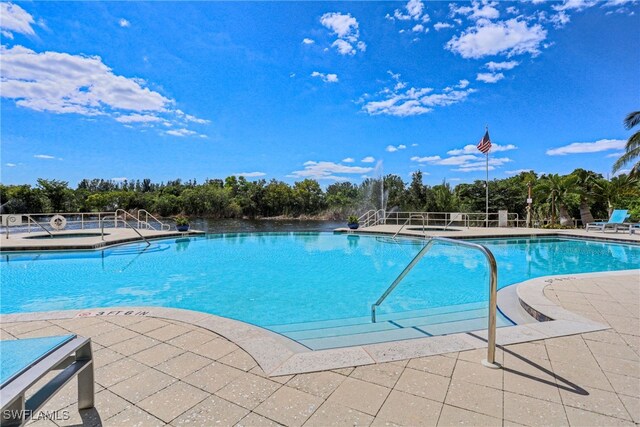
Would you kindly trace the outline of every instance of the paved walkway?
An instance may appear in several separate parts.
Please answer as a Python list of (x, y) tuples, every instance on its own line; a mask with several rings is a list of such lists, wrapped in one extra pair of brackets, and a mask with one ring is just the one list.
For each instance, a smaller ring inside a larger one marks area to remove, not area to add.
[(31, 425), (87, 425), (142, 426), (167, 425), (234, 425), (253, 426), (282, 424), (290, 426), (365, 425), (522, 425), (631, 426), (640, 424), (640, 281), (637, 274), (612, 278), (603, 277), (559, 282), (545, 288), (546, 295), (566, 308), (611, 326), (609, 330), (506, 346), (497, 356), (505, 369), (492, 371), (479, 365), (485, 351), (477, 350), (331, 371), (268, 378), (251, 357), (233, 343), (207, 330), (184, 323), (153, 318), (127, 317), (99, 317), (0, 324), (1, 339), (34, 337), (72, 332), (93, 338), (96, 364), (96, 410), (77, 412), (75, 382), (71, 383), (45, 406), (44, 411), (58, 411), (56, 421), (40, 420)]

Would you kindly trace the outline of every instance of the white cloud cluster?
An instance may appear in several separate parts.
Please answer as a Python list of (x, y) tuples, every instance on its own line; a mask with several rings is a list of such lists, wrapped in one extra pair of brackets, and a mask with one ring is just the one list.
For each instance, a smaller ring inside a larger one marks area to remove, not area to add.
[(324, 180), (345, 181), (349, 179), (345, 174), (366, 174), (374, 169), (370, 167), (348, 166), (332, 162), (322, 161), (318, 162), (314, 161), (308, 161), (303, 164), (304, 168), (303, 170), (294, 171), (286, 177), (295, 178), (309, 178), (319, 180)]
[(341, 161), (344, 163), (354, 163), (355, 161), (355, 159), (351, 157), (348, 157), (344, 159)]
[(578, 142), (547, 150), (546, 154), (551, 156), (573, 154), (593, 153), (614, 150), (620, 150), (624, 148), (626, 144), (626, 140), (608, 139), (602, 139), (594, 142)]
[(385, 149), (385, 151), (390, 152), (395, 152), (401, 150), (403, 150), (407, 148), (406, 145), (402, 144), (400, 144), (396, 146), (392, 145), (388, 145)]
[(451, 5), (451, 12), (452, 16), (459, 15), (464, 15), (473, 20), (488, 19), (496, 19), (500, 16), (500, 12), (496, 7), (499, 2), (488, 2), (484, 1), (481, 3), (477, 1), (473, 1), (470, 6), (458, 6), (454, 4)]
[[(411, 158), (411, 160), (419, 163), (427, 163), (432, 165), (445, 166), (452, 166), (456, 167), (451, 171), (462, 172), (468, 172), (484, 170), (487, 166), (486, 159), (479, 155), (464, 154), (443, 158), (439, 156), (433, 156), (421, 157), (415, 156)], [(488, 163), (488, 169), (492, 170), (507, 163), (513, 161), (509, 158), (505, 157), (497, 158), (499, 157), (491, 158), (490, 156)]]
[(440, 31), (442, 29), (452, 28), (455, 26), (449, 23), (440, 22), (436, 22), (433, 27), (436, 31)]
[(476, 79), (476, 80), (481, 81), (485, 83), (496, 83), (501, 80), (505, 77), (503, 73), (478, 73)]
[[(43, 154), (37, 154), (33, 156), (34, 158), (46, 160), (52, 160), (56, 159), (56, 157), (51, 155)], [(62, 158), (58, 158), (58, 160), (62, 160)]]
[(315, 71), (311, 73), (311, 77), (319, 78), (323, 81), (327, 83), (337, 83), (339, 80), (337, 74), (332, 73), (324, 74), (326, 73), (321, 73), (317, 71)]
[(348, 13), (344, 14), (338, 12), (324, 13), (320, 19), (320, 23), (331, 31), (337, 38), (331, 45), (342, 55), (348, 55), (352, 56), (356, 54), (357, 50), (364, 52), (366, 49), (366, 44), (360, 40), (359, 25), (357, 19)]
[(429, 21), (430, 19), (429, 15), (424, 11), (424, 3), (420, 0), (409, 0), (405, 6), (401, 9), (395, 9), (393, 15), (389, 14), (385, 15), (387, 19), (392, 20), (396, 19), (402, 21), (410, 21), (408, 20), (419, 21), (425, 23)]
[(497, 62), (491, 61), (487, 63), (486, 62), (485, 67), (488, 69), (493, 72), (493, 71), (510, 70), (514, 68), (519, 65), (519, 62), (515, 61), (511, 61)]
[(308, 45), (313, 44), (316, 42), (312, 39), (308, 38), (304, 38), (302, 42), (302, 43)]
[(362, 163), (373, 163), (375, 162), (375, 158), (372, 156), (367, 156), (362, 159), (361, 160)]
[(18, 33), (28, 35), (35, 35), (35, 32), (32, 27), (35, 23), (34, 18), (27, 12), (19, 6), (15, 4), (3, 2), (0, 5), (0, 15), (3, 19), (0, 19), (0, 30), (5, 37), (13, 39), (13, 33)]
[(123, 28), (127, 28), (131, 25), (129, 21), (123, 18), (121, 18), (118, 22), (119, 26)]
[(475, 25), (468, 28), (459, 35), (455, 36), (447, 42), (446, 48), (451, 51), (460, 55), (464, 58), (481, 58), (486, 56), (503, 54), (510, 57), (516, 55), (528, 53), (534, 56), (540, 53), (540, 46), (547, 36), (547, 31), (539, 24), (530, 24), (525, 20), (518, 17), (504, 21), (493, 22), (483, 19), (477, 21)]
[[(462, 80), (456, 85), (452, 87), (447, 87), (438, 93), (434, 93), (434, 88), (418, 88), (412, 87), (405, 90), (407, 84), (400, 80), (400, 75), (389, 72), (395, 82), (393, 87), (385, 87), (374, 96), (379, 100), (371, 100), (364, 103), (363, 110), (370, 115), (388, 115), (402, 117), (419, 115), (431, 112), (436, 107), (446, 106), (458, 103), (463, 101), (476, 89), (468, 88), (469, 82), (466, 80)], [(362, 98), (371, 98), (368, 94)]]
[[(447, 151), (447, 155), (455, 156), (467, 154), (478, 154), (477, 146), (472, 144), (468, 144), (461, 149), (455, 149)], [(490, 153), (509, 151), (517, 149), (517, 146), (513, 145), (514, 144), (503, 145), (492, 143)]]
[(527, 173), (533, 171), (533, 169), (519, 169), (515, 170), (511, 170), (505, 171), (505, 174), (510, 175), (518, 175), (521, 173)]

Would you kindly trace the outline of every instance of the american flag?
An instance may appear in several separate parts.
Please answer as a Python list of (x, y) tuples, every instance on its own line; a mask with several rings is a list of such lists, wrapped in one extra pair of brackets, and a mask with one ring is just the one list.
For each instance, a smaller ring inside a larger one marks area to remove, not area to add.
[(478, 150), (484, 154), (486, 154), (490, 151), (491, 147), (491, 143), (488, 131), (488, 129), (485, 134), (478, 144), (477, 146)]

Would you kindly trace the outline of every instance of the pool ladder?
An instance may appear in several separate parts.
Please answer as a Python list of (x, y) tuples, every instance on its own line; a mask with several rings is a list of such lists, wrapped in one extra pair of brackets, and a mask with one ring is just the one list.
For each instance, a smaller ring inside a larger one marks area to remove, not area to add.
[(376, 310), (389, 295), (433, 246), (437, 242), (461, 246), (477, 250), (483, 253), (486, 259), (490, 269), (489, 284), (490, 295), (489, 300), (488, 332), (488, 344), (487, 359), (482, 361), (483, 365), (492, 368), (498, 368), (501, 366), (495, 362), (496, 332), (497, 304), (497, 264), (494, 255), (486, 246), (465, 241), (441, 237), (431, 237), (426, 244), (380, 297), (371, 307), (371, 322), (376, 323)]

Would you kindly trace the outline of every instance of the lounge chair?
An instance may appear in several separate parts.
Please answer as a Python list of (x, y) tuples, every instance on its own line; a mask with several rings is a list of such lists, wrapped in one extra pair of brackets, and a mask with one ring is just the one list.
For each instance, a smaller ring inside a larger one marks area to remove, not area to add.
[[(1, 374), (0, 379), (1, 426), (20, 426), (32, 419), (40, 419), (38, 412), (47, 401), (77, 374), (78, 380), (78, 409), (94, 408), (94, 367), (90, 338), (77, 337), (76, 335), (45, 337), (0, 341)], [(26, 400), (25, 395), (40, 379), (52, 370), (63, 370)]]
[(608, 228), (613, 228), (617, 233), (619, 226), (620, 228), (629, 217), (627, 210), (614, 210), (607, 222), (594, 222), (586, 224), (586, 231), (588, 232), (590, 228), (598, 229), (603, 232)]

